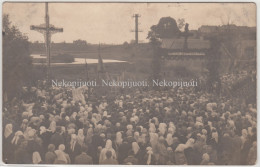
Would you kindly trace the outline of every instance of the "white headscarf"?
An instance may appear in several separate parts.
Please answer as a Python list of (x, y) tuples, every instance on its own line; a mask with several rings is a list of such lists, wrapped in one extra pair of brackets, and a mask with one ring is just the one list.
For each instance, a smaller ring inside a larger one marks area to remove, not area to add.
[(193, 147), (195, 140), (192, 138), (188, 139), (188, 141), (186, 143), (186, 148), (191, 147)]
[(218, 133), (216, 132), (212, 132), (212, 139), (213, 137), (218, 144)]
[(168, 133), (166, 139), (166, 141), (169, 146), (173, 144), (173, 139), (172, 134)]
[(137, 142), (133, 142), (132, 145), (132, 149), (134, 152), (134, 154), (137, 154), (140, 149), (139, 144), (138, 146)]
[(107, 140), (106, 143), (105, 148), (107, 149), (111, 149), (112, 147), (112, 141), (111, 140)]
[(209, 155), (206, 153), (204, 153), (202, 157), (203, 160), (209, 161), (210, 159)]
[(165, 134), (167, 125), (164, 123), (160, 123), (159, 126), (159, 127), (160, 134), (161, 132), (163, 136)]
[(158, 134), (156, 133), (150, 133), (150, 141), (152, 148), (155, 148), (156, 144), (157, 146), (158, 140)]
[(40, 135), (46, 132), (47, 131), (45, 127), (43, 126), (41, 126), (40, 129)]
[(134, 138), (138, 143), (139, 138), (140, 134), (139, 136), (139, 132), (134, 132)]
[(11, 143), (17, 145), (18, 141), (20, 138), (20, 136), (24, 136), (23, 135), (22, 131), (18, 131), (14, 134), (16, 135), (14, 136)]
[(84, 137), (83, 130), (84, 129), (79, 129), (78, 132), (77, 139), (79, 144), (82, 145), (83, 145), (85, 136)]
[(117, 132), (116, 135), (116, 143), (119, 145), (121, 145), (123, 141), (122, 137), (122, 133), (121, 132)]
[(154, 123), (150, 123), (149, 128), (149, 132), (154, 133), (156, 132), (156, 128)]
[(33, 162), (33, 164), (39, 164), (42, 160), (41, 161), (41, 157), (39, 153), (40, 152), (33, 152), (32, 158)]
[(52, 132), (53, 134), (56, 130), (56, 122), (54, 121), (53, 120), (50, 124), (49, 128)]
[(4, 137), (6, 138), (10, 136), (13, 132), (13, 128), (12, 124), (7, 124), (5, 127)]
[(100, 154), (99, 161), (100, 162), (101, 162), (106, 159), (106, 155), (105, 155), (107, 151), (111, 151), (112, 153), (112, 158), (115, 159), (116, 159), (116, 155), (115, 151), (112, 147), (112, 141), (111, 140), (107, 140), (106, 143), (105, 148), (102, 149)]
[(185, 148), (186, 149), (187, 148), (185, 144), (179, 144), (176, 149), (175, 152), (183, 152)]
[(71, 135), (70, 148), (73, 152), (75, 147), (75, 146), (77, 139), (77, 138), (76, 134), (73, 134)]
[(23, 119), (21, 126), (20, 126), (23, 131), (27, 128), (28, 120), (27, 119)]
[(150, 147), (148, 147), (146, 148), (148, 156), (147, 163), (145, 164), (150, 165), (151, 161), (151, 157), (153, 153), (152, 148)]

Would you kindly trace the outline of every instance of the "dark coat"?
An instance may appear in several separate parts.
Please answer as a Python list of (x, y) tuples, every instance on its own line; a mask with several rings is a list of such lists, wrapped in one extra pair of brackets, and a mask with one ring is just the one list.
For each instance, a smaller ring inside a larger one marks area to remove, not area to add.
[(190, 148), (186, 148), (184, 151), (185, 156), (187, 160), (188, 165), (199, 165), (202, 159), (201, 158), (200, 154), (193, 149), (194, 148), (188, 147)]
[(75, 159), (76, 156), (80, 155), (81, 151), (81, 145), (77, 142), (76, 141), (74, 148), (74, 150), (71, 149), (71, 145), (68, 145), (66, 148), (67, 152), (69, 155), (71, 159), (71, 162), (74, 163)]
[(132, 146), (131, 145), (131, 144), (124, 142), (119, 146), (118, 153), (118, 160), (120, 164), (122, 164), (124, 159), (127, 157), (128, 153)]
[(131, 163), (131, 165), (138, 165), (138, 159), (133, 156), (129, 156), (125, 159), (124, 159), (123, 163), (126, 164)]
[(116, 164), (114, 165), (118, 164), (117, 160), (110, 158), (111, 159), (106, 159), (101, 162), (100, 163), (100, 164), (109, 165)]
[(51, 136), (50, 140), (50, 144), (54, 144), (56, 149), (57, 148), (59, 148), (57, 147), (61, 144), (64, 144), (65, 142), (64, 141), (64, 137), (61, 135), (57, 133), (55, 133)]
[(14, 157), (16, 165), (17, 164), (31, 164), (32, 162), (32, 156), (30, 156), (30, 155), (25, 148), (18, 148), (20, 149), (16, 150), (14, 155), (15, 155)]
[(85, 153), (81, 153), (81, 154), (75, 157), (75, 159), (74, 163), (77, 164), (93, 164), (93, 162), (92, 157), (89, 156)]
[(56, 155), (54, 152), (47, 152), (45, 155), (45, 164), (53, 164), (57, 156)]
[(1, 146), (3, 146), (3, 161), (6, 163), (11, 163), (13, 160), (13, 155), (14, 155), (13, 153), (15, 148), (14, 147), (12, 143), (11, 142), (14, 136), (12, 133), (11, 135), (9, 135), (6, 139), (3, 135), (3, 143), (5, 143)]

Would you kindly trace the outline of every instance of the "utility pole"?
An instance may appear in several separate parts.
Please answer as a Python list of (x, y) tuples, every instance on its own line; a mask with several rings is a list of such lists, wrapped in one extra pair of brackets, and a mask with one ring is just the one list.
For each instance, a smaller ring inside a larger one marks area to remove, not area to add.
[(135, 30), (130, 31), (133, 32), (135, 32), (135, 43), (138, 44), (138, 33), (143, 31), (138, 29), (139, 21), (138, 23), (138, 18), (142, 16), (138, 14), (135, 14), (131, 17), (135, 18)]
[(45, 39), (46, 50), (47, 66), (47, 81), (49, 81), (50, 77), (51, 58), (50, 46), (51, 40), (51, 35), (58, 32), (63, 32), (63, 28), (57, 28), (52, 25), (50, 25), (50, 22), (48, 8), (48, 2), (46, 2), (45, 5), (45, 24), (43, 24), (39, 26), (33, 26), (35, 25), (30, 26), (30, 29), (33, 30), (37, 31), (43, 34)]

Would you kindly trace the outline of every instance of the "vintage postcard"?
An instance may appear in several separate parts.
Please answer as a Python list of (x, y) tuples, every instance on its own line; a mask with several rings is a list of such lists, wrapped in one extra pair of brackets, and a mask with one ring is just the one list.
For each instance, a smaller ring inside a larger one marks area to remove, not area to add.
[(250, 3), (95, 3), (45, 2), (5, 2), (2, 6), (2, 84), (2, 163), (9, 164), (67, 164), (154, 165), (254, 165), (257, 160), (257, 120), (256, 97), (256, 3)]

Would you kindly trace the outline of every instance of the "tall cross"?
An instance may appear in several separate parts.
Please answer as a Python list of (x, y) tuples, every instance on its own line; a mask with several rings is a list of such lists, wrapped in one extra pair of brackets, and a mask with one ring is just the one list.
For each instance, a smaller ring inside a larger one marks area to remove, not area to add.
[(47, 64), (48, 68), (47, 69), (47, 80), (49, 81), (50, 74), (51, 58), (50, 49), (51, 39), (51, 35), (58, 32), (63, 32), (63, 28), (57, 28), (50, 24), (50, 22), (48, 10), (48, 2), (46, 2), (45, 5), (45, 23), (38, 26), (33, 26), (35, 25), (30, 26), (30, 29), (33, 30), (37, 31), (43, 34), (44, 35), (46, 48)]

